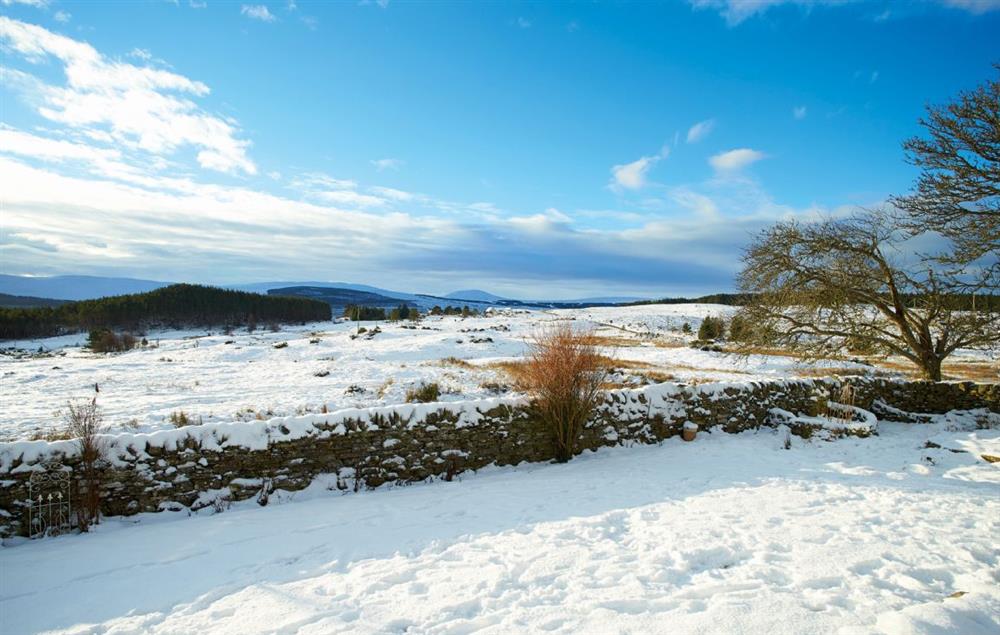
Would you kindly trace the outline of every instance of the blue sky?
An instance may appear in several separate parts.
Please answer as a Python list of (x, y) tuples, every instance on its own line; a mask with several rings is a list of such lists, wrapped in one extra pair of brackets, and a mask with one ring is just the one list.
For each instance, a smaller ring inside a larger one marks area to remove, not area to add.
[(906, 190), (916, 174), (902, 159), (900, 140), (916, 133), (924, 104), (941, 102), (989, 77), (1000, 58), (1000, 0), (861, 2), (704, 0), (656, 3), (520, 3), (100, 2), (0, 2), (3, 79), (0, 96), (0, 178), (3, 218), (0, 240), (3, 274), (81, 273), (220, 283), (268, 280), (337, 280), (434, 293), (475, 286), (510, 296), (671, 295), (729, 290), (748, 236), (776, 219), (838, 214)]

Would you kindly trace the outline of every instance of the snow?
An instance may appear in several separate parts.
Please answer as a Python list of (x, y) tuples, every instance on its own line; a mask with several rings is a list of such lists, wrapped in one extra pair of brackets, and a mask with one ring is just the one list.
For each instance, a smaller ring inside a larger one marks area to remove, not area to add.
[(251, 501), (203, 509), (195, 515), (168, 512), (108, 520), (92, 533), (18, 543), (0, 550), (0, 631), (13, 635), (42, 631), (73, 633), (500, 633), (523, 632), (584, 633), (658, 632), (693, 633), (984, 634), (1000, 633), (1000, 465), (984, 462), (974, 451), (1000, 455), (1000, 429), (979, 429), (986, 414), (967, 413), (936, 418), (929, 424), (880, 423), (878, 436), (824, 441), (793, 439), (787, 451), (781, 431), (766, 429), (734, 435), (703, 431), (692, 444), (673, 438), (659, 446), (601, 449), (565, 464), (491, 468), (455, 480), (342, 495), (321, 479), (300, 493), (274, 492), (266, 508)]
[(83, 349), (84, 335), (2, 343), (8, 354), (0, 354), (0, 441), (28, 437), (60, 430), (67, 402), (97, 396), (106, 420), (117, 431), (146, 433), (171, 428), (170, 414), (182, 411), (193, 420), (208, 423), (261, 420), (402, 403), (408, 390), (430, 381), (440, 384), (442, 401), (453, 402), (516, 394), (510, 391), (511, 380), (496, 364), (521, 359), (527, 347), (526, 339), (552, 321), (572, 319), (611, 340), (605, 352), (621, 361), (622, 367), (614, 378), (632, 386), (651, 382), (644, 374), (659, 370), (682, 382), (774, 380), (824, 368), (852, 368), (863, 374), (869, 367), (842, 361), (822, 361), (803, 366), (786, 356), (752, 355), (746, 358), (690, 348), (679, 329), (686, 321), (696, 331), (705, 315), (731, 315), (733, 307), (692, 304), (540, 311), (504, 310), (483, 318), (427, 317), (414, 324), (381, 323), (378, 336), (350, 338), (357, 331), (354, 323), (326, 322), (285, 328), (279, 332), (241, 330), (230, 335), (200, 331), (171, 331), (146, 334), (153, 347), (102, 356)]

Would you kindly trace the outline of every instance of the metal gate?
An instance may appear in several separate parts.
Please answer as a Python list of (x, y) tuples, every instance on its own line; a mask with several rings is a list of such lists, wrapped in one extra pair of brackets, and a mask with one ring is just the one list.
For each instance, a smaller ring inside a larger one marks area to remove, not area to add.
[(29, 478), (28, 531), (30, 537), (35, 538), (58, 535), (72, 528), (71, 481), (71, 470), (60, 464), (45, 464), (42, 471), (33, 472)]

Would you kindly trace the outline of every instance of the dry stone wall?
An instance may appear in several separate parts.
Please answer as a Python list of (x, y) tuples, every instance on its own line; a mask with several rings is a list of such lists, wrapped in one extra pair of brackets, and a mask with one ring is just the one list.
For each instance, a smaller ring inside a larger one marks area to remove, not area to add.
[[(255, 496), (264, 505), (271, 490), (300, 490), (324, 474), (339, 489), (353, 490), (436, 479), (449, 480), (460, 473), (494, 464), (502, 466), (550, 460), (553, 454), (549, 432), (538, 422), (528, 401), (513, 398), (347, 410), (325, 415), (279, 418), (263, 422), (200, 425), (145, 434), (123, 434), (104, 436), (104, 457), (100, 467), (102, 512), (106, 515), (129, 515), (141, 512), (194, 509)], [(731, 433), (776, 424), (772, 409), (808, 415), (818, 400), (838, 393), (842, 382), (832, 379), (691, 385), (664, 384), (610, 392), (582, 433), (581, 452), (606, 446), (655, 443), (678, 434), (686, 421)], [(904, 382), (876, 379), (852, 379), (857, 405), (888, 418), (905, 419), (905, 412), (940, 413), (955, 409), (987, 408), (1000, 413), (1000, 388), (995, 384)], [(0, 536), (29, 533), (26, 509), (30, 474), (60, 465), (76, 479), (81, 467), (75, 441), (0, 443)]]

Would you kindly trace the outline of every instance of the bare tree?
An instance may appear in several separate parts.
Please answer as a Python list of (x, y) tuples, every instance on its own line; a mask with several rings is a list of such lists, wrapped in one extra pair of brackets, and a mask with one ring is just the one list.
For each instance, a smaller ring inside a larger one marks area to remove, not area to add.
[(570, 324), (565, 322), (534, 336), (530, 356), (518, 376), (534, 399), (534, 405), (543, 421), (552, 430), (556, 461), (565, 462), (574, 457), (582, 429), (597, 404), (607, 369), (592, 333), (575, 331)]
[[(938, 261), (962, 267), (981, 259), (979, 276), (966, 276), (978, 281), (985, 278), (995, 289), (1000, 275), (1000, 75), (971, 91), (960, 93), (955, 100), (942, 106), (928, 106), (926, 117), (919, 121), (929, 136), (909, 138), (903, 145), (908, 161), (921, 169), (914, 191), (909, 195), (892, 198), (892, 203), (908, 216), (910, 228), (917, 233), (928, 231), (937, 232), (951, 240), (951, 252), (935, 255)], [(994, 68), (1000, 73), (1000, 63)]]
[(104, 455), (104, 444), (101, 436), (107, 429), (95, 397), (91, 400), (78, 403), (69, 402), (66, 420), (67, 435), (76, 440), (81, 458), (80, 464), (81, 470), (78, 482), (80, 504), (77, 509), (78, 527), (86, 532), (90, 525), (99, 523), (100, 515), (100, 496), (101, 478), (99, 462)]
[(978, 297), (979, 304), (971, 311), (968, 295), (956, 293), (968, 289), (965, 282), (945, 268), (936, 269), (907, 251), (905, 242), (910, 236), (894, 216), (881, 209), (842, 220), (827, 220), (815, 223), (783, 222), (763, 231), (745, 251), (739, 282), (740, 291), (752, 295), (741, 316), (751, 326), (745, 345), (763, 344), (786, 346), (808, 357), (825, 357), (850, 342), (880, 353), (901, 355), (916, 365), (927, 379), (940, 381), (942, 361), (959, 348), (984, 348), (996, 345), (1000, 337), (1000, 307), (995, 296)]

